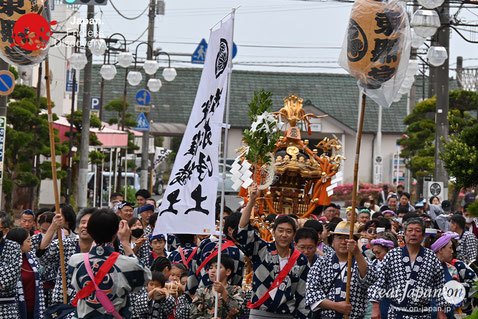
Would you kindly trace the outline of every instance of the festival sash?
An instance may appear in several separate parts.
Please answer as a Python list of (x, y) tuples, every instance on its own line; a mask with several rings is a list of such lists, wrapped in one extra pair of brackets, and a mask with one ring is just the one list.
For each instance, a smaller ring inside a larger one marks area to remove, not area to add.
[(287, 276), (297, 260), (301, 254), (299, 250), (298, 249), (294, 249), (294, 251), (290, 257), (288, 262), (280, 272), (268, 290), (259, 300), (252, 304), (252, 298), (249, 302), (247, 306), (250, 309), (254, 309), (260, 307), (265, 301), (271, 297), (270, 292), (275, 289), (277, 289)]
[[(208, 264), (211, 259), (218, 255), (218, 249), (215, 249), (201, 264), (198, 268), (196, 272), (196, 275), (199, 276), (201, 270)], [(221, 252), (230, 247), (234, 245), (234, 242), (230, 240), (226, 240), (226, 242), (222, 245), (221, 250)]]
[(196, 252), (198, 248), (199, 247), (194, 248), (194, 249), (191, 253), (187, 260), (186, 260), (182, 247), (179, 247), (178, 251), (179, 251), (182, 261), (187, 269), (189, 270), (189, 264)]
[[(96, 285), (100, 284), (109, 271), (113, 266), (117, 259), (120, 253), (113, 252), (108, 258), (102, 265), (94, 278)], [(75, 298), (72, 303), (76, 308), (79, 299), (84, 299), (92, 294), (96, 290), (95, 285), (93, 281), (89, 281), (77, 294)], [(86, 264), (85, 267), (86, 269)]]

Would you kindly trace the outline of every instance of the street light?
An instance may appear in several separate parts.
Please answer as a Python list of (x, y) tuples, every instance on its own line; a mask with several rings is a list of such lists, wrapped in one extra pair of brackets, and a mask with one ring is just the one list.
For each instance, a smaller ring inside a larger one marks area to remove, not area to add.
[(72, 54), (69, 60), (70, 63), (72, 67), (76, 70), (83, 70), (87, 63), (87, 59), (85, 54), (84, 53), (76, 52)]
[(159, 91), (162, 86), (162, 84), (161, 80), (152, 78), (150, 80), (149, 78), (147, 85), (149, 90), (154, 93)]
[(157, 61), (153, 60), (146, 60), (143, 65), (143, 69), (144, 69), (146, 74), (150, 75), (154, 75), (159, 68), (159, 65)]
[(436, 67), (440, 66), (447, 60), (448, 56), (446, 49), (442, 46), (433, 46), (429, 48), (427, 55), (428, 60), (431, 65)]
[(175, 69), (171, 67), (171, 60), (170, 56), (167, 52), (161, 51), (155, 51), (155, 53), (156, 57), (157, 57), (162, 54), (163, 54), (167, 55), (168, 59), (168, 67), (163, 70), (162, 75), (165, 80), (169, 82), (174, 80), (177, 75), (177, 73)]
[(120, 52), (117, 59), (119, 65), (125, 68), (126, 68), (130, 67), (134, 60), (134, 58), (131, 52), (123, 51), (125, 52)]
[(132, 86), (136, 86), (139, 85), (142, 80), (142, 74), (138, 71), (134, 70), (136, 71), (130, 71), (127, 76), (128, 83)]
[(440, 6), (444, 3), (444, 0), (418, 0), (418, 3), (424, 7), (428, 9), (434, 9)]
[(100, 72), (101, 75), (104, 80), (113, 80), (117, 73), (116, 67), (114, 65), (108, 64), (106, 64), (101, 67)]
[(435, 34), (437, 30), (440, 26), (440, 19), (436, 11), (432, 10), (420, 9), (415, 12), (412, 17), (411, 25), (416, 34), (421, 37), (426, 38), (431, 36)]
[(89, 44), (89, 48), (93, 55), (98, 56), (103, 56), (107, 48), (106, 42), (105, 40), (100, 38), (96, 38), (96, 39), (91, 40)]

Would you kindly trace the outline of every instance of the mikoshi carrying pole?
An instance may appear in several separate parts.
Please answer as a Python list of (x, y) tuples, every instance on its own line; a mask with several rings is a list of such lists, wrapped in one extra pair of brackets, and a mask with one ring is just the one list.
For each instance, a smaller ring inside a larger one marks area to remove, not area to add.
[[(47, 55), (45, 62), (45, 76), (47, 99), (48, 112), (49, 130), (50, 143), (51, 155), (51, 163), (52, 175), (53, 187), (55, 203), (55, 214), (61, 214), (60, 209), (59, 195), (57, 179), (56, 157), (53, 124), (52, 107), (51, 102), (50, 79), (49, 58)], [(68, 303), (67, 294), (67, 289), (66, 276), (64, 254), (63, 242), (62, 237), (62, 230), (60, 227), (57, 232), (58, 242), (59, 240), (60, 263), (60, 267), (62, 280), (62, 284), (63, 300), (66, 305)]]
[[(218, 249), (217, 262), (216, 281), (220, 280), (221, 253), (222, 249), (223, 225), (223, 220), (225, 201), (225, 191), (226, 169), (226, 163), (228, 147), (229, 114), (230, 94), (231, 83), (232, 65), (232, 53), (229, 56), (229, 63), (230, 69), (228, 74), (227, 85), (227, 90), (225, 110), (225, 117), (223, 149), (223, 169), (221, 179), (221, 202), (220, 213)], [(231, 13), (232, 25), (232, 32), (231, 43), (233, 43), (234, 30), (235, 14), (236, 8), (233, 8)], [(218, 309), (219, 295), (216, 291), (214, 317), (218, 317)]]
[[(359, 120), (357, 133), (356, 138), (356, 153), (354, 163), (354, 175), (352, 193), (352, 202), (351, 219), (349, 239), (354, 240), (355, 217), (355, 213), (357, 197), (358, 181), (358, 175), (360, 154), (360, 150), (364, 118), (366, 102), (366, 94), (362, 91), (362, 95), (361, 104), (359, 110)], [(350, 303), (350, 293), (352, 264), (352, 253), (348, 252), (347, 272), (346, 295), (346, 303)], [(345, 315), (345, 319), (349, 316)]]

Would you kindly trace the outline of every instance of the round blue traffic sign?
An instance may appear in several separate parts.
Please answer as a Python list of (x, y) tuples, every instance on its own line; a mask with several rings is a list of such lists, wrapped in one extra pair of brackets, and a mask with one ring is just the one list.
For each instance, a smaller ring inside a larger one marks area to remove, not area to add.
[(3, 70), (4, 71), (0, 71), (0, 95), (5, 96), (10, 94), (13, 90), (15, 86), (15, 80), (14, 76), (11, 72)]
[(151, 95), (149, 91), (145, 89), (141, 89), (143, 90), (139, 90), (136, 95), (136, 100), (139, 105), (148, 105), (151, 99)]

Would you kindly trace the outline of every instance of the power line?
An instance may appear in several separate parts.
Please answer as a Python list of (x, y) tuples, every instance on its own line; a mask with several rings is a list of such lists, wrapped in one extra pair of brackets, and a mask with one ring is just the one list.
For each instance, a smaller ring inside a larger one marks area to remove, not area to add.
[(130, 20), (135, 20), (141, 17), (146, 11), (149, 7), (149, 2), (148, 4), (145, 9), (144, 9), (142, 13), (135, 17), (127, 17), (124, 15), (117, 9), (112, 0), (110, 0), (110, 2), (113, 8), (119, 15), (125, 19)]

